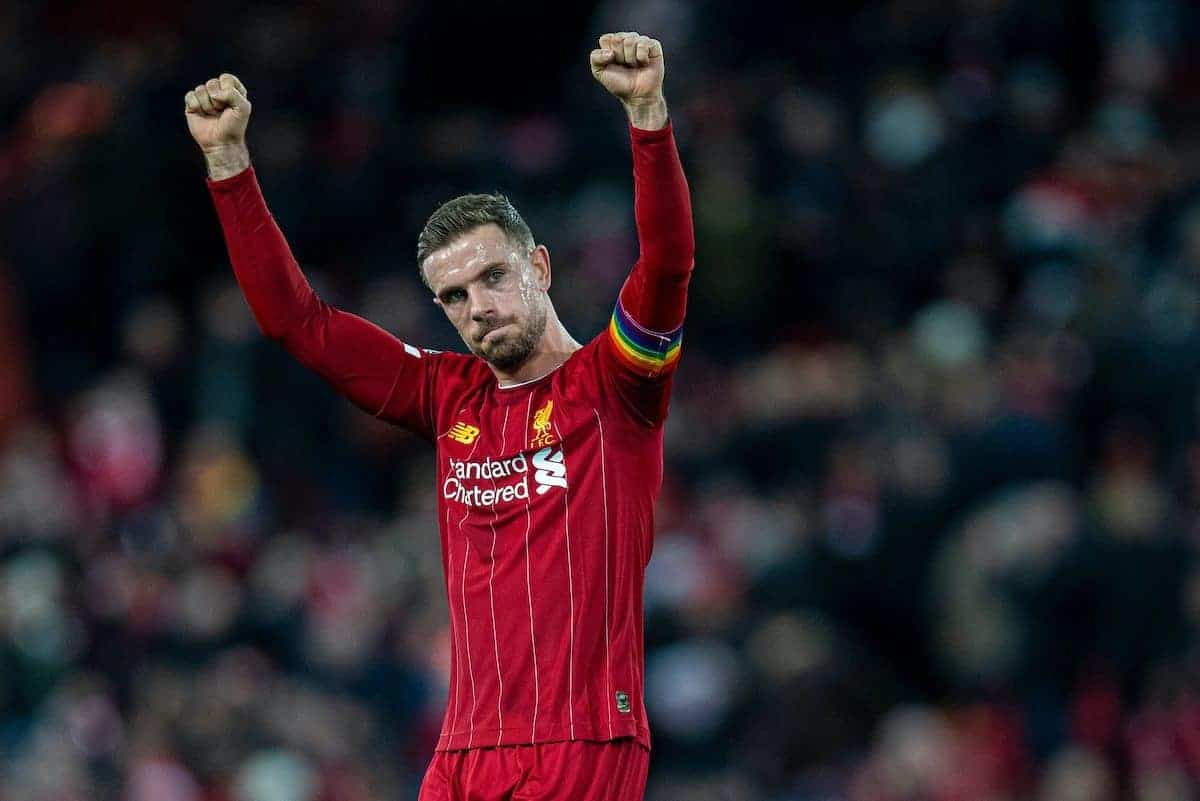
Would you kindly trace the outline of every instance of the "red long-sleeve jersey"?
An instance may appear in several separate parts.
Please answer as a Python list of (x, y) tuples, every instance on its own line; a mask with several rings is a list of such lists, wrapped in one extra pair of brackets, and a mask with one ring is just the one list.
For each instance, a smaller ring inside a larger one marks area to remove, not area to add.
[(502, 388), (486, 363), (473, 355), (426, 351), (397, 339), (368, 321), (324, 304), (310, 288), (267, 208), (252, 169), (209, 185), (237, 277), (261, 329), (365, 411), (423, 435), (436, 445), (439, 525), (453, 644), (448, 702), (438, 750), (579, 739), (604, 740), (631, 736), (650, 746), (643, 696), (643, 580), (653, 541), (652, 507), (662, 481), (662, 429), (679, 348), (694, 246), (689, 195), (670, 126), (660, 131), (631, 130), (640, 256), (622, 289), (608, 327), (545, 377)]

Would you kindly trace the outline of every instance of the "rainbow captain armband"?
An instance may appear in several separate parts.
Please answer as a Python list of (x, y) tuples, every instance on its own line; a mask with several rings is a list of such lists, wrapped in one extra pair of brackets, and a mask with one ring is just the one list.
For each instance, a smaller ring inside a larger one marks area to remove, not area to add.
[(674, 364), (679, 359), (682, 337), (682, 325), (673, 331), (665, 333), (652, 332), (642, 327), (628, 315), (618, 300), (608, 328), (608, 334), (620, 359), (635, 371), (647, 376), (655, 376)]

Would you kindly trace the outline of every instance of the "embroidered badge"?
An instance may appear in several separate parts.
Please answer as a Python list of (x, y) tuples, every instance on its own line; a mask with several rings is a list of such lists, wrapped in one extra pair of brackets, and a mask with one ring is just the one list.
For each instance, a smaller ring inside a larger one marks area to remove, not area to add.
[(552, 428), (551, 417), (553, 410), (553, 400), (547, 400), (546, 404), (535, 412), (532, 424), (533, 436), (530, 442), (530, 448), (540, 448), (551, 444), (554, 440), (554, 434)]

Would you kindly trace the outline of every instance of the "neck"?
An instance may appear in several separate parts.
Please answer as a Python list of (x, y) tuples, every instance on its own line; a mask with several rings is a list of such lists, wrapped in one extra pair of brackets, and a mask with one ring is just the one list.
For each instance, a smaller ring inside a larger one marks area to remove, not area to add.
[(501, 387), (522, 383), (539, 378), (551, 372), (564, 363), (581, 346), (568, 332), (552, 311), (547, 319), (546, 328), (535, 350), (526, 361), (519, 366), (510, 370), (505, 370), (489, 364)]

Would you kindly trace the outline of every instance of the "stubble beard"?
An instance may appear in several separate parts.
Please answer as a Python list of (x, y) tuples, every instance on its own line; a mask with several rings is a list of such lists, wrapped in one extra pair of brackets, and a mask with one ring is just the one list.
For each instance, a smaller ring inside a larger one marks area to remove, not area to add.
[(517, 336), (503, 339), (486, 350), (483, 345), (472, 349), (475, 354), (493, 366), (506, 372), (514, 370), (524, 364), (533, 354), (544, 333), (547, 322), (547, 314), (544, 306), (538, 305), (533, 308), (527, 325), (521, 328)]

